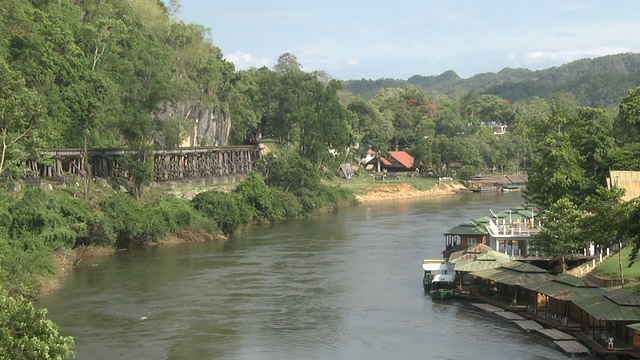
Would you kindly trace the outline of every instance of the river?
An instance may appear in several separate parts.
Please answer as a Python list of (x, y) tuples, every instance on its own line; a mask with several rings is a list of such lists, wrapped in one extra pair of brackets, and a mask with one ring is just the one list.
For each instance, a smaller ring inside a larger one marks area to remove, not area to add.
[(489, 215), (489, 209), (504, 210), (523, 203), (520, 193), (475, 193), (438, 197), (363, 204), (309, 220), (255, 228), (226, 242), (190, 243), (124, 251), (98, 259), (94, 263), (76, 268), (59, 291), (37, 303), (49, 309), (49, 317), (58, 323), (63, 334), (75, 336), (77, 359), (468, 359), (567, 359), (552, 343), (536, 335), (524, 333), (509, 323), (476, 310), (465, 301), (435, 302), (423, 292), (421, 262), (426, 257), (441, 257), (444, 231), (467, 220)]

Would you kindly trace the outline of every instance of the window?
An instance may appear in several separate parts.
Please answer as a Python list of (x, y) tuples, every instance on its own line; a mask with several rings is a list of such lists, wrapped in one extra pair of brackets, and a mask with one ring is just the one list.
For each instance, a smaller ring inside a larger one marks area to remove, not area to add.
[(475, 238), (467, 238), (467, 245), (475, 245), (477, 243), (477, 239)]

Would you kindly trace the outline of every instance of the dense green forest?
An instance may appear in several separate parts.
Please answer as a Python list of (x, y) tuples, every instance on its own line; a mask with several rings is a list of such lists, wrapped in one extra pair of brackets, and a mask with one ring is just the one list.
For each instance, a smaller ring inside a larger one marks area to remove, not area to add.
[(578, 105), (615, 109), (629, 88), (640, 86), (640, 54), (628, 53), (626, 54), (610, 55), (592, 59), (581, 59), (556, 67), (536, 71), (506, 68), (497, 73), (486, 73), (478, 74), (463, 80), (452, 69), (436, 76), (427, 76), (415, 75), (406, 80), (383, 79), (373, 80), (349, 80), (344, 82), (344, 88), (367, 99), (371, 98), (381, 89), (387, 87), (405, 87), (413, 85), (432, 94), (446, 94), (451, 95), (457, 92), (475, 91), (484, 94), (490, 94), (506, 98), (513, 102), (532, 97), (550, 98), (558, 92), (573, 92)]
[[(497, 74), (482, 74), (462, 80), (452, 71), (429, 77), (415, 76), (406, 81), (388, 79), (341, 82), (322, 71), (304, 72), (294, 53), (283, 53), (272, 67), (237, 71), (214, 43), (209, 29), (180, 21), (178, 1), (140, 0), (3, 0), (0, 9), (0, 179), (0, 301), (12, 311), (0, 313), (0, 358), (23, 354), (25, 358), (64, 358), (72, 355), (72, 340), (58, 334), (54, 324), (44, 321), (45, 314), (18, 299), (38, 297), (42, 278), (55, 273), (53, 257), (69, 254), (79, 246), (127, 247), (147, 244), (171, 235), (233, 233), (253, 224), (298, 219), (325, 208), (332, 208), (354, 200), (353, 193), (330, 184), (339, 163), (358, 163), (370, 148), (383, 155), (394, 149), (408, 150), (423, 175), (467, 178), (479, 172), (528, 172), (527, 200), (544, 212), (547, 226), (535, 244), (537, 250), (563, 259), (588, 241), (604, 246), (619, 243), (639, 245), (640, 207), (637, 201), (621, 203), (619, 191), (606, 188), (607, 170), (640, 170), (640, 120), (639, 55), (627, 54), (580, 61), (547, 70), (506, 69)], [(232, 192), (205, 191), (189, 201), (150, 189), (152, 149), (175, 147), (185, 143), (194, 146), (243, 144), (247, 132), (258, 133), (276, 143), (280, 152), (263, 157), (253, 173)], [(27, 170), (22, 164), (31, 156), (46, 161), (44, 149), (58, 147), (88, 148), (125, 147), (135, 151), (124, 161), (131, 175), (130, 192), (95, 181), (88, 172), (68, 183), (85, 184), (50, 190), (22, 186)], [(492, 125), (507, 126), (506, 134), (496, 134)]]

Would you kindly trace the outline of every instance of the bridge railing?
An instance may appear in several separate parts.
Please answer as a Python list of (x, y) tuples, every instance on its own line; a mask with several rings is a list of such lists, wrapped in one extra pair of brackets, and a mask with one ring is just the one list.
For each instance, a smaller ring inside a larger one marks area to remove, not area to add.
[[(177, 180), (212, 177), (239, 174), (246, 174), (252, 171), (255, 164), (260, 155), (262, 147), (258, 145), (244, 145), (240, 146), (210, 147), (195, 147), (168, 149), (153, 149), (153, 157), (154, 177), (155, 181)], [(66, 175), (86, 175), (84, 156), (84, 149), (68, 148), (66, 149), (49, 149), (44, 151), (50, 155), (51, 161), (41, 162), (30, 158), (25, 165), (28, 170), (28, 178), (62, 179)], [(126, 155), (135, 154), (135, 150), (116, 148), (94, 148), (87, 151), (93, 176), (102, 177), (129, 178), (129, 172), (121, 158)]]

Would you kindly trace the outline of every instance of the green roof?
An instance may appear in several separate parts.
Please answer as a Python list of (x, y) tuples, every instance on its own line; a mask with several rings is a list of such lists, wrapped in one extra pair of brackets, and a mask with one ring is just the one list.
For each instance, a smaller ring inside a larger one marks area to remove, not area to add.
[(543, 269), (532, 265), (515, 261), (502, 264), (498, 268), (485, 270), (474, 273), (475, 276), (495, 281), (502, 284), (523, 286), (529, 284), (539, 283), (551, 279), (552, 275), (547, 272)]
[(458, 259), (462, 259), (477, 256), (477, 255), (486, 253), (492, 250), (492, 249), (489, 245), (479, 243), (481, 244), (474, 244), (469, 246), (468, 248), (451, 253), (449, 257), (449, 262), (454, 262), (458, 260)]
[(511, 270), (521, 273), (541, 273), (548, 274), (548, 271), (542, 268), (527, 263), (521, 262), (516, 261), (516, 262), (509, 263), (502, 265), (502, 267)]
[(454, 263), (454, 270), (457, 271), (474, 273), (479, 271), (496, 268), (507, 262), (513, 261), (509, 255), (493, 250), (489, 246), (482, 244), (475, 244), (466, 249), (450, 254), (449, 262)]
[(640, 330), (640, 323), (636, 323), (634, 324), (630, 324), (626, 326), (626, 327), (636, 330)]
[(493, 269), (499, 267), (503, 264), (512, 260), (509, 258), (506, 259), (502, 258), (492, 258), (490, 254), (485, 254), (475, 257), (477, 258), (468, 258), (462, 259), (454, 264), (454, 270), (456, 271), (474, 273), (485, 270), (489, 269)]
[(569, 286), (573, 287), (582, 288), (594, 288), (598, 287), (598, 284), (585, 278), (578, 277), (570, 274), (559, 274), (554, 277), (553, 281)]
[(489, 233), (486, 227), (488, 224), (488, 219), (485, 223), (475, 220), (469, 220), (443, 233), (446, 235), (486, 235)]
[(605, 293), (606, 291), (598, 287), (598, 285), (591, 281), (568, 274), (560, 274), (549, 280), (544, 282), (524, 285), (523, 288), (538, 292), (553, 298), (566, 301), (572, 301), (585, 298), (599, 296)]
[(640, 297), (636, 294), (624, 288), (621, 288), (616, 290), (610, 291), (598, 296), (590, 298), (577, 299), (573, 301), (577, 306), (590, 315), (599, 320), (610, 321), (627, 321), (636, 322), (640, 321)]
[(524, 206), (518, 206), (496, 213), (494, 217), (487, 216), (481, 217), (473, 220), (469, 220), (444, 232), (445, 235), (488, 235), (489, 233), (486, 227), (491, 219), (504, 219), (514, 221), (529, 219), (533, 216), (538, 216), (539, 212), (537, 210), (533, 210)]

